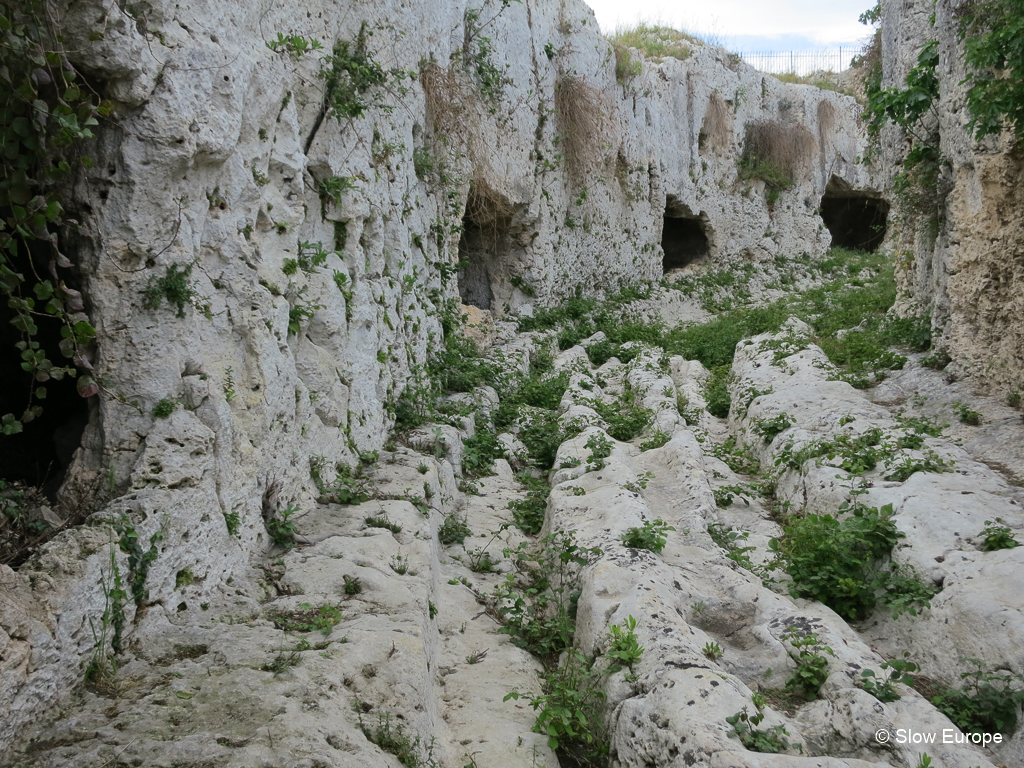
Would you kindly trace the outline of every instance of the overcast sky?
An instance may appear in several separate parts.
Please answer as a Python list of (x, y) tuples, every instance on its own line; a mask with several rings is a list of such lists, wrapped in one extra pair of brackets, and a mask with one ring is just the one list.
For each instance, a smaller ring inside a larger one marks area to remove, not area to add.
[(876, 3), (872, 0), (724, 0), (684, 3), (661, 0), (585, 0), (594, 11), (603, 32), (612, 32), (617, 26), (634, 24), (638, 19), (653, 21), (713, 37), (714, 41), (733, 51), (814, 49), (861, 42), (869, 36), (871, 30), (857, 21), (859, 15)]

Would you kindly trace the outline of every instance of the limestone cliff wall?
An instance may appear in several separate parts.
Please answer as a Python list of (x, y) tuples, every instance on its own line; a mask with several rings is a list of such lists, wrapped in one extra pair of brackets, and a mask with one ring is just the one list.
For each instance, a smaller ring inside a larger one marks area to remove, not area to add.
[[(849, 189), (871, 185), (853, 99), (767, 78), (719, 50), (695, 44), (686, 59), (649, 62), (623, 85), (616, 81), (614, 56), (586, 5), (552, 0), (499, 3), (318, 2), (261, 4), (151, 1), (127, 5), (78, 0), (60, 4), (59, 21), (74, 63), (117, 111), (97, 141), (95, 167), (78, 181), (72, 206), (79, 226), (69, 234), (91, 320), (97, 328), (96, 376), (103, 384), (63, 494), (65, 503), (98, 510), (93, 525), (65, 532), (17, 571), (0, 567), (4, 704), (0, 717), (0, 749), (79, 681), (96, 641), (92, 627), (104, 612), (114, 562), (131, 571), (110, 524), (131, 525), (143, 546), (159, 550), (144, 582), (149, 594), (138, 617), (129, 605), (126, 643), (134, 620), (195, 609), (248, 573), (250, 556), (269, 545), (263, 515), (312, 500), (311, 462), (328, 467), (381, 447), (390, 429), (396, 400), (441, 335), (440, 313), (458, 299), (497, 311), (663, 276), (662, 229), (666, 211), (703, 231), (708, 259), (761, 259), (825, 251), (830, 237), (816, 211), (826, 185), (835, 176)], [(798, 137), (794, 185), (769, 204), (762, 181), (740, 181), (737, 168), (747, 125), (767, 121)], [(357, 79), (331, 57), (363, 57), (375, 85)], [(347, 112), (324, 103), (329, 87), (348, 95)], [(322, 41), (324, 48), (303, 54), (292, 36)], [(159, 402), (175, 404), (167, 419), (152, 413)], [(192, 587), (176, 588), (186, 568)]]
[[(954, 3), (918, 4), (904, 0), (883, 1), (882, 38), (884, 85), (904, 87), (907, 70), (915, 65), (920, 47), (929, 40), (939, 41), (939, 97), (926, 121), (938, 135), (943, 164), (935, 190), (941, 201), (937, 223), (929, 223), (926, 216), (915, 218), (905, 213), (902, 234), (893, 244), (906, 254), (899, 260), (908, 267), (899, 275), (909, 303), (932, 312), (933, 322), (959, 373), (971, 373), (1003, 392), (1019, 390), (1024, 382), (1024, 258), (1022, 158), (1009, 133), (976, 141), (967, 128), (970, 118), (965, 105), (965, 71)], [(882, 149), (891, 174), (896, 172), (906, 150), (905, 136), (892, 127), (882, 133)]]

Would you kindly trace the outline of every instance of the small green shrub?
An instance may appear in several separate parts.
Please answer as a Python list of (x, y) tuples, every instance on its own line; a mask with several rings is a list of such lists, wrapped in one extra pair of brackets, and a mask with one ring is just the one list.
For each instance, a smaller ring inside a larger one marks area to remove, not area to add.
[(755, 421), (753, 429), (756, 434), (760, 435), (765, 443), (771, 443), (773, 439), (794, 424), (793, 420), (787, 413), (782, 413), (770, 419), (759, 419)]
[(983, 538), (981, 549), (984, 551), (994, 551), (1013, 548), (1019, 546), (1010, 528), (1004, 524), (1002, 518), (996, 517), (995, 522), (986, 520), (984, 524), (984, 530), (977, 535)]
[(711, 374), (706, 384), (704, 392), (708, 412), (719, 418), (728, 418), (731, 407), (731, 398), (728, 385), (731, 365), (723, 365), (714, 367), (710, 370)]
[(1020, 390), (1015, 390), (1007, 394), (1007, 403), (1011, 408), (1020, 409), (1022, 402), (1022, 394)]
[(953, 403), (953, 408), (957, 412), (959, 419), (962, 423), (974, 426), (979, 426), (982, 422), (982, 415), (978, 412), (971, 409), (966, 404), (959, 402)]
[(639, 446), (642, 452), (663, 447), (671, 438), (670, 434), (658, 428), (653, 433), (650, 439), (641, 442)]
[(406, 768), (431, 768), (437, 765), (432, 756), (433, 742), (425, 745), (418, 736), (413, 738), (406, 734), (402, 723), (393, 723), (391, 713), (379, 712), (376, 728), (364, 723), (361, 714), (359, 720), (360, 728), (367, 739), (384, 751), (395, 756), (400, 764)]
[(792, 520), (785, 528), (783, 537), (771, 540), (771, 547), (783, 567), (793, 580), (789, 590), (794, 597), (807, 597), (824, 603), (848, 620), (864, 618), (877, 603), (879, 591), (883, 593), (882, 599), (912, 613), (927, 602), (912, 598), (908, 606), (899, 597), (907, 593), (908, 585), (895, 578), (900, 571), (878, 569), (878, 564), (904, 535), (898, 531), (891, 519), (892, 505), (887, 505), (879, 509), (856, 505), (843, 508), (847, 515), (840, 519), (827, 515), (810, 515)]
[(559, 532), (547, 536), (537, 545), (525, 541), (514, 549), (506, 549), (503, 554), (512, 562), (513, 570), (495, 591), (497, 609), (503, 625), (499, 631), (510, 636), (514, 644), (545, 660), (552, 660), (571, 645), (575, 629), (575, 604), (579, 594), (580, 570), (598, 559), (602, 553), (599, 548), (587, 548), (576, 544), (573, 532)]
[(723, 651), (720, 645), (716, 642), (707, 642), (703, 647), (702, 652), (706, 658), (715, 663), (722, 656)]
[(636, 619), (631, 615), (620, 625), (611, 625), (607, 634), (609, 645), (606, 655), (612, 660), (611, 665), (607, 671), (612, 674), (624, 668), (630, 668), (640, 661), (644, 649), (640, 646), (635, 631), (637, 624)]
[(601, 689), (600, 674), (594, 667), (593, 662), (577, 650), (571, 650), (564, 664), (545, 676), (545, 694), (521, 693), (516, 689), (506, 695), (504, 700), (518, 700), (521, 694), (538, 714), (532, 730), (548, 736), (548, 748), (566, 752), (584, 760), (575, 764), (594, 764), (587, 759), (606, 753), (607, 747), (601, 719), (605, 695)]
[(804, 633), (790, 626), (781, 640), (790, 644), (788, 651), (791, 657), (796, 663), (796, 668), (787, 680), (786, 689), (801, 691), (808, 701), (814, 701), (818, 696), (821, 687), (828, 678), (828, 660), (825, 655), (834, 656), (832, 649), (820, 642), (816, 633)]
[(240, 513), (236, 511), (224, 513), (224, 516), (226, 528), (229, 535), (237, 537), (239, 535), (241, 522)]
[(976, 668), (960, 675), (964, 682), (960, 690), (946, 689), (931, 699), (932, 703), (964, 733), (996, 733), (1011, 734), (1017, 727), (1019, 710), (1024, 703), (1024, 676), (1010, 672), (990, 670), (979, 659), (965, 659)]
[(509, 503), (516, 526), (525, 533), (532, 535), (538, 534), (543, 526), (546, 512), (547, 502), (552, 488), (544, 478), (536, 478), (528, 473), (520, 473), (517, 478), (526, 488), (526, 497), (522, 500), (515, 500)]
[(667, 541), (666, 532), (676, 530), (675, 528), (666, 524), (660, 518), (653, 521), (645, 521), (642, 527), (631, 527), (622, 535), (622, 542), (624, 546), (636, 549), (645, 549), (657, 554), (661, 553)]
[(745, 748), (751, 751), (772, 754), (786, 752), (791, 748), (788, 739), (789, 733), (783, 725), (774, 726), (766, 730), (762, 730), (757, 728), (764, 719), (764, 714), (759, 706), (751, 715), (745, 706), (742, 711), (726, 718), (726, 722), (732, 727), (727, 736), (738, 738)]
[(447, 516), (439, 527), (438, 532), (439, 542), (443, 545), (448, 546), (456, 544), (464, 544), (466, 537), (471, 536), (472, 533), (465, 519), (453, 513)]
[(604, 460), (610, 456), (614, 445), (604, 434), (597, 433), (592, 435), (584, 445), (591, 451), (587, 458), (588, 466), (587, 464), (588, 471), (595, 471), (604, 468), (605, 464)]
[(893, 659), (882, 662), (881, 667), (883, 671), (887, 670), (888, 674), (881, 677), (876, 675), (873, 670), (867, 669), (862, 670), (860, 686), (880, 701), (886, 703), (896, 701), (901, 698), (896, 686), (900, 684), (913, 687), (914, 682), (913, 673), (920, 671), (920, 666), (909, 660), (910, 656), (909, 652), (904, 652), (902, 659)]
[(145, 297), (144, 307), (153, 310), (158, 309), (164, 300), (177, 308), (176, 317), (185, 318), (185, 306), (192, 303), (197, 295), (193, 284), (190, 280), (192, 265), (190, 264), (183, 268), (179, 264), (175, 263), (166, 267), (163, 277), (151, 276), (143, 292)]
[(363, 586), (360, 578), (346, 575), (343, 575), (343, 591), (346, 596), (353, 596), (362, 593), (363, 589)]
[(286, 549), (294, 548), (294, 536), (297, 531), (296, 524), (290, 518), (300, 509), (290, 504), (285, 509), (277, 511), (273, 516), (266, 520), (266, 527), (271, 540), (276, 544)]
[(394, 534), (399, 534), (402, 530), (402, 526), (391, 521), (385, 512), (374, 516), (368, 516), (364, 518), (365, 523), (371, 527), (384, 529), (388, 530)]
[(334, 626), (341, 621), (341, 612), (339, 607), (326, 604), (315, 607), (309, 603), (302, 603), (297, 610), (274, 613), (268, 616), (278, 629), (294, 632), (311, 632), (318, 631), (325, 635), (329, 635), (332, 631)]
[(177, 407), (177, 400), (173, 398), (163, 398), (156, 404), (152, 410), (152, 415), (157, 418), (169, 418)]

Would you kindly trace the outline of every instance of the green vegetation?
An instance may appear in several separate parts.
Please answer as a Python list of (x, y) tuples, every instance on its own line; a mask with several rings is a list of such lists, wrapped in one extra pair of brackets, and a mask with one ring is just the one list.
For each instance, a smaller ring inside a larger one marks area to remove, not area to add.
[(796, 664), (796, 668), (787, 680), (785, 688), (801, 693), (807, 701), (817, 700), (821, 687), (828, 678), (828, 656), (834, 656), (833, 650), (821, 642), (815, 633), (805, 632), (789, 627), (782, 638), (783, 642), (789, 644), (788, 652)]
[[(43, 0), (0, 1), (0, 152), (4, 161), (4, 172), (0, 178), (0, 296), (14, 331), (4, 337), (17, 340), (0, 354), (14, 356), (25, 375), (23, 382), (8, 382), (15, 386), (25, 385), (26, 401), (24, 413), (0, 415), (3, 435), (14, 434), (42, 414), (49, 381), (78, 377), (77, 394), (88, 398), (100, 390), (92, 375), (90, 348), (96, 332), (84, 314), (84, 296), (74, 288), (73, 264), (66, 254), (70, 242), (62, 243), (58, 235), (65, 212), (61, 201), (75, 167), (91, 168), (93, 160), (83, 151), (100, 119), (111, 115), (111, 104), (102, 102), (71, 63), (51, 7)], [(73, 364), (55, 364), (61, 356)]]
[(914, 682), (913, 673), (920, 671), (920, 666), (911, 661), (909, 652), (904, 652), (902, 659), (893, 659), (882, 662), (881, 669), (889, 673), (883, 676), (879, 676), (871, 669), (862, 669), (860, 686), (881, 702), (893, 702), (901, 698), (896, 686), (900, 684), (913, 687)]
[(269, 536), (274, 543), (286, 549), (294, 548), (294, 536), (297, 531), (296, 523), (290, 519), (300, 509), (290, 504), (285, 509), (279, 510), (267, 519), (265, 523)]
[(401, 533), (402, 526), (395, 523), (390, 520), (386, 513), (383, 512), (375, 516), (368, 516), (364, 518), (364, 522), (370, 527), (386, 529), (395, 534)]
[(1024, 68), (1024, 51), (1019, 43), (1024, 36), (1024, 4), (1019, 0), (982, 0), (964, 8), (957, 15), (960, 20), (960, 35), (964, 48), (964, 61), (968, 68), (964, 83), (968, 86), (966, 102), (971, 121), (968, 127), (978, 139), (998, 133), (1005, 127), (1013, 133), (1018, 144), (1024, 139), (1024, 85), (1018, 75)]
[(369, 37), (373, 35), (364, 22), (361, 26), (355, 41), (337, 41), (332, 54), (324, 58), (324, 66), (320, 74), (325, 81), (326, 101), (329, 113), (339, 121), (361, 117), (370, 106), (385, 107), (381, 96), (367, 97), (369, 92), (388, 83), (389, 75), (371, 55), (367, 46)]
[(469, 527), (464, 518), (452, 513), (445, 518), (438, 530), (438, 537), (439, 541), (442, 545), (449, 546), (455, 544), (463, 544), (466, 537), (471, 536), (472, 532)]
[(178, 404), (177, 400), (173, 398), (164, 398), (157, 402), (157, 403), (152, 410), (152, 415), (156, 418), (166, 419), (170, 417), (175, 410)]
[(990, 670), (979, 659), (966, 659), (975, 669), (961, 674), (961, 678), (964, 682), (960, 690), (946, 689), (931, 699), (934, 705), (965, 733), (1013, 733), (1018, 723), (1018, 713), (1024, 701), (1024, 676), (1010, 672)]
[(995, 522), (987, 520), (984, 523), (984, 530), (977, 535), (984, 539), (980, 548), (984, 551), (994, 551), (1013, 548), (1019, 546), (1010, 528), (1004, 524), (1002, 518), (996, 517)]
[(297, 610), (272, 613), (268, 617), (278, 629), (293, 632), (311, 632), (318, 631), (325, 635), (329, 635), (341, 619), (341, 612), (339, 607), (326, 604), (315, 607), (309, 603), (302, 603)]
[(425, 745), (418, 736), (414, 738), (406, 734), (402, 723), (393, 723), (391, 714), (387, 712), (379, 712), (376, 726), (370, 726), (363, 722), (361, 713), (359, 720), (361, 729), (366, 738), (386, 752), (395, 756), (400, 764), (406, 768), (436, 768), (438, 764), (432, 757), (433, 741)]
[(626, 530), (622, 537), (623, 545), (630, 548), (648, 550), (659, 555), (667, 542), (666, 532), (677, 530), (667, 524), (660, 518), (653, 521), (645, 521), (642, 527), (632, 527)]
[(880, 600), (890, 607), (896, 616), (904, 612), (916, 615), (916, 610), (927, 607), (934, 590), (917, 579), (910, 566), (882, 568), (880, 564), (903, 535), (891, 520), (892, 508), (889, 504), (879, 509), (856, 505), (844, 505), (841, 517), (810, 514), (803, 518), (792, 519), (785, 527), (783, 537), (770, 541), (781, 565), (793, 580), (789, 590), (793, 596), (811, 598), (827, 605), (847, 620), (864, 619)]
[(536, 545), (524, 542), (514, 549), (506, 549), (503, 554), (512, 562), (514, 569), (496, 591), (498, 612), (503, 624), (500, 632), (510, 635), (515, 644), (548, 661), (557, 660), (558, 654), (570, 647), (575, 629), (575, 602), (578, 596), (580, 570), (595, 561), (602, 554), (600, 549), (580, 547), (571, 532), (560, 532), (545, 537)]
[(607, 672), (614, 673), (624, 668), (631, 668), (641, 660), (643, 650), (635, 633), (637, 625), (636, 619), (631, 615), (620, 625), (611, 625), (607, 634), (609, 645), (606, 656), (613, 661)]
[[(616, 73), (622, 83), (630, 76), (639, 74), (639, 62), (620, 63), (621, 59), (629, 56), (627, 48), (636, 48), (648, 59), (658, 62), (667, 57), (685, 60), (690, 56), (692, 47), (704, 45), (699, 39), (683, 31), (662, 25), (640, 22), (634, 26), (617, 28), (607, 39), (614, 49), (617, 62)], [(624, 69), (620, 76), (619, 68)]]
[[(726, 718), (726, 722), (732, 727), (727, 735), (738, 738), (745, 748), (751, 751), (772, 754), (785, 752), (790, 749), (789, 734), (784, 725), (777, 725), (765, 730), (758, 729), (765, 716), (763, 710), (764, 698), (754, 693), (755, 712), (751, 714), (746, 707), (740, 712)], [(802, 753), (801, 745), (794, 745), (799, 748)]]
[(144, 291), (145, 300), (143, 304), (145, 308), (154, 310), (159, 308), (164, 300), (177, 308), (176, 317), (185, 318), (185, 306), (193, 303), (196, 296), (194, 284), (190, 280), (192, 265), (190, 264), (183, 268), (176, 262), (166, 267), (163, 277), (151, 276)]
[(702, 652), (706, 658), (715, 663), (723, 654), (723, 651), (720, 645), (716, 642), (708, 642), (703, 647)]

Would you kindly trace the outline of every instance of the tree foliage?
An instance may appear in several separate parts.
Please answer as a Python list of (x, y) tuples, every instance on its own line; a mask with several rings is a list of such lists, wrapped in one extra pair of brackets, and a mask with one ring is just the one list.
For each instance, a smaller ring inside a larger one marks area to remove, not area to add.
[[(64, 213), (59, 194), (75, 163), (90, 166), (89, 158), (76, 153), (79, 146), (93, 137), (92, 129), (109, 111), (81, 81), (64, 48), (63, 41), (50, 22), (51, 11), (46, 0), (0, 2), (0, 154), (4, 159), (0, 179), (0, 290), (20, 339), (16, 345), (21, 368), (31, 376), (26, 393), (26, 407), (22, 415), (3, 414), (2, 433), (13, 434), (42, 413), (40, 402), (46, 397), (46, 382), (83, 373), (78, 380), (78, 393), (86, 398), (98, 392), (87, 350), (96, 333), (84, 312), (83, 296), (65, 283), (71, 261), (61, 252), (56, 231)], [(48, 317), (61, 323), (59, 352), (73, 364), (59, 365), (39, 340), (39, 323)]]

